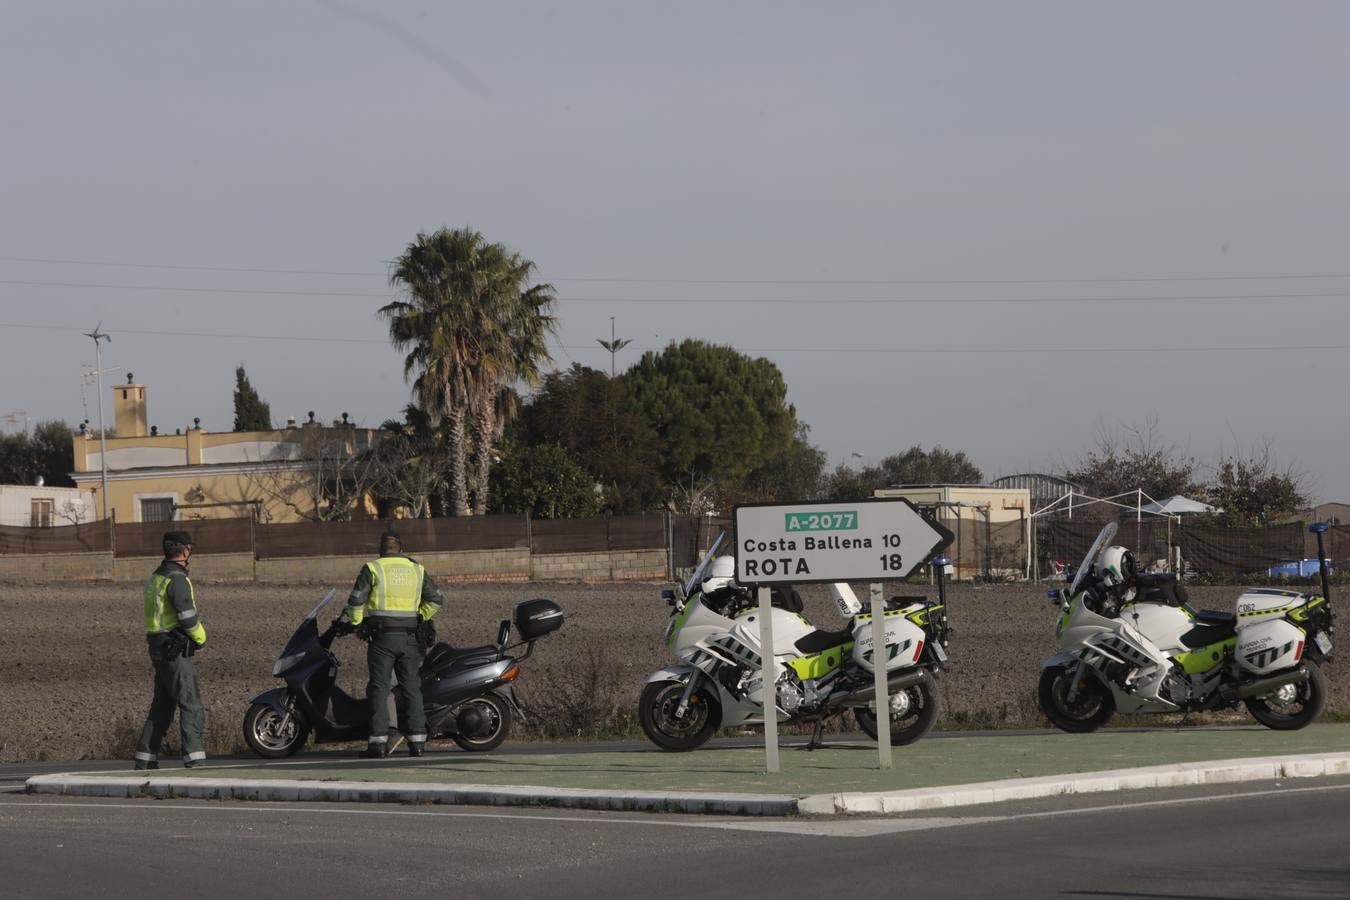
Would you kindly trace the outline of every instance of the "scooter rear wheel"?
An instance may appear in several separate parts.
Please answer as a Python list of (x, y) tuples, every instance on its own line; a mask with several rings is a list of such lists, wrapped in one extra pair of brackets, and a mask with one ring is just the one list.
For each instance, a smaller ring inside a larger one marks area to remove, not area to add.
[(460, 734), (452, 735), (454, 742), (464, 750), (472, 752), (485, 752), (494, 749), (502, 743), (509, 734), (511, 723), (511, 711), (509, 703), (496, 694), (490, 693), (470, 700), (463, 704), (464, 708), (474, 706), (481, 715), (487, 726), (482, 734), (472, 736)]
[(268, 704), (253, 704), (246, 713), (243, 724), (243, 734), (246, 742), (253, 751), (264, 758), (285, 758), (293, 755), (307, 742), (309, 730), (294, 714), (287, 717)]

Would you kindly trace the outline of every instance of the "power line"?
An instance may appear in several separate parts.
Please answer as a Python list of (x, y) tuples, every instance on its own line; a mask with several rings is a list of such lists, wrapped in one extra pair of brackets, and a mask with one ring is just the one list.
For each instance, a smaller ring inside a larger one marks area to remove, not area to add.
[[(1176, 302), (1323, 299), (1350, 299), (1350, 291), (1340, 292), (1277, 293), (1206, 295), (1119, 295), (1115, 296), (936, 298), (932, 297), (852, 298), (660, 298), (561, 296), (560, 302), (585, 303), (715, 305), (741, 304), (750, 305), (877, 305), (974, 304)], [(112, 290), (131, 290), (152, 292), (271, 296), (332, 297), (392, 301), (398, 295), (322, 290), (274, 290), (270, 289), (151, 285), (0, 279), (0, 285)]]
[[(856, 279), (724, 278), (589, 276), (560, 276), (547, 279), (558, 282), (712, 285), (764, 285), (768, 286), (815, 285), (883, 286), (889, 285), (931, 286), (952, 285), (1114, 284), (1139, 283), (1311, 280), (1350, 279), (1350, 273), (1289, 273), (1282, 274), (1098, 277), (1068, 278), (1063, 277), (1000, 279)], [(388, 273), (363, 271), (171, 264), (13, 256), (0, 256), (0, 262), (171, 270), (352, 277), (388, 278)]]
[[(933, 347), (929, 346), (881, 347), (819, 347), (797, 346), (761, 347), (735, 347), (739, 351), (745, 353), (895, 354), (980, 354), (991, 355), (1088, 353), (1093, 354), (1140, 353), (1170, 353), (1174, 354), (1228, 352), (1334, 352), (1350, 350), (1350, 344), (1277, 345), (1267, 344), (1245, 345), (1090, 347), (1075, 344), (1063, 346), (1035, 347)], [(384, 339), (289, 335), (275, 335), (155, 330), (119, 328), (116, 333), (125, 334), (243, 340), (391, 345)], [(0, 323), (0, 328), (51, 330), (80, 334), (77, 327), (61, 325), (14, 323)], [(558, 349), (578, 351), (592, 351), (597, 348), (589, 344), (575, 345), (559, 344)], [(665, 347), (634, 347), (637, 352), (660, 352)]]

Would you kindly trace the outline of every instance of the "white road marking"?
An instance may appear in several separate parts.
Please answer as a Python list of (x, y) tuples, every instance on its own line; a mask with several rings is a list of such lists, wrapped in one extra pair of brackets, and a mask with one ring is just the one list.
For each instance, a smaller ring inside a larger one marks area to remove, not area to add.
[(180, 804), (174, 801), (136, 803), (36, 802), (30, 801), (0, 802), (0, 816), (7, 807), (33, 807), (54, 810), (69, 808), (148, 810), (161, 813), (172, 811), (369, 816), (388, 816), (430, 818), (514, 820), (729, 830), (777, 834), (847, 838), (869, 837), (887, 834), (1065, 816), (1301, 794), (1350, 790), (1350, 784), (1266, 790), (1228, 794), (995, 816), (971, 817), (795, 819), (725, 819), (705, 821), (671, 818), (619, 818), (599, 814), (590, 816), (493, 813), (455, 811), (301, 807), (283, 803), (260, 805), (222, 805)]

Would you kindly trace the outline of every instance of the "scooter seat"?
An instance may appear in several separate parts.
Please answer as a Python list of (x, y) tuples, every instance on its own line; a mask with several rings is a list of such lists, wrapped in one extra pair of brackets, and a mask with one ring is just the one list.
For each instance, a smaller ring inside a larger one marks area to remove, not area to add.
[(798, 651), (807, 654), (814, 654), (848, 642), (852, 639), (852, 626), (836, 631), (829, 631), (818, 629), (797, 640), (794, 645)]
[(470, 647), (454, 647), (444, 642), (438, 642), (428, 653), (421, 667), (426, 670), (434, 670), (446, 667), (458, 660), (472, 656), (495, 656), (498, 652), (498, 647), (494, 645), (486, 645)]

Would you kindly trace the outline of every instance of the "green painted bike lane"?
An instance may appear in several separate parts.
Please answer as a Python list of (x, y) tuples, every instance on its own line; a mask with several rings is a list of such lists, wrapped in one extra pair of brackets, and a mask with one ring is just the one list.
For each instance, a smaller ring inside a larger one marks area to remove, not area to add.
[(1324, 724), (1293, 732), (1274, 732), (1258, 726), (1149, 732), (1105, 730), (1085, 735), (1050, 733), (1032, 735), (945, 737), (894, 749), (894, 768), (880, 771), (875, 744), (859, 743), (813, 750), (783, 746), (780, 773), (766, 773), (763, 747), (702, 750), (679, 754), (650, 751), (563, 753), (543, 755), (475, 755), (456, 751), (432, 752), (423, 758), (305, 764), (303, 760), (265, 768), (217, 764), (192, 770), (172, 770), (172, 775), (220, 779), (382, 782), (421, 784), (524, 786), (577, 789), (798, 794), (892, 791), (982, 782), (1244, 758), (1340, 752), (1350, 752), (1350, 724)]

